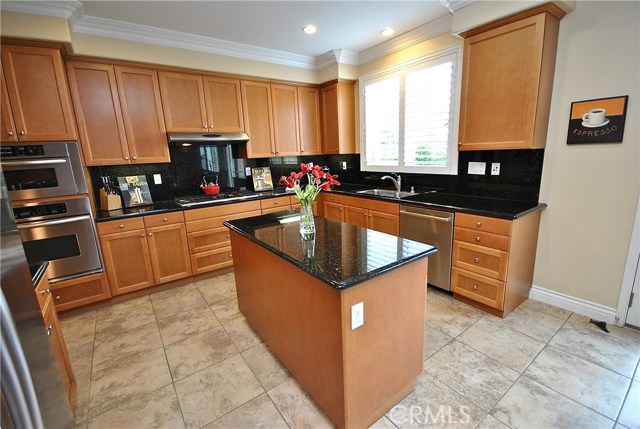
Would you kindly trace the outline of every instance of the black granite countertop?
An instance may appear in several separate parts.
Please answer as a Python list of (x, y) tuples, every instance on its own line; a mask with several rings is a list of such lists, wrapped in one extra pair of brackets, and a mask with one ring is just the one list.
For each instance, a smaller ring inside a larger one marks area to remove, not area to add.
[(32, 281), (34, 288), (39, 283), (49, 265), (49, 261), (40, 262), (29, 264), (29, 269), (32, 277)]
[(431, 255), (437, 251), (434, 246), (320, 217), (315, 217), (316, 234), (315, 239), (306, 241), (301, 238), (299, 231), (299, 212), (292, 210), (273, 214), (228, 221), (224, 223), (229, 228), (291, 263), (320, 280), (337, 289), (348, 288), (406, 264)]
[[(402, 198), (385, 197), (358, 193), (358, 191), (372, 188), (368, 186), (353, 184), (344, 184), (329, 191), (340, 194), (394, 202), (430, 208), (449, 210), (507, 219), (516, 219), (534, 211), (543, 209), (548, 206), (544, 203), (532, 202), (449, 193), (445, 190), (427, 188), (423, 189), (417, 189), (418, 194)], [(241, 201), (236, 200), (228, 201), (215, 201), (208, 205), (199, 205), (188, 207), (183, 207), (172, 201), (159, 201), (151, 205), (133, 208), (108, 211), (97, 211), (95, 222), (114, 220), (139, 216), (208, 207), (215, 205), (233, 204)], [(273, 191), (265, 192), (259, 192), (260, 196), (246, 201), (273, 198), (285, 195), (296, 195), (292, 192), (285, 192), (285, 188), (277, 188)]]

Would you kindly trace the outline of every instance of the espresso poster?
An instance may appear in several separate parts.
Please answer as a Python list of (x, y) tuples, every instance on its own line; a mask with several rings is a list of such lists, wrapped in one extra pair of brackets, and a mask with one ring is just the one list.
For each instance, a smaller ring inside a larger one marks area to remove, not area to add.
[(628, 96), (621, 96), (611, 98), (588, 100), (572, 103), (570, 117), (567, 144), (606, 143), (622, 143)]

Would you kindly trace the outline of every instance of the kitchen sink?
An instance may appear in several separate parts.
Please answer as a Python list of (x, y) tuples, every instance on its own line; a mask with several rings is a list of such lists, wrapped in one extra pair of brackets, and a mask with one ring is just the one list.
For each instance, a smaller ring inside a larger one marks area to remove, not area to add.
[(375, 195), (378, 196), (392, 198), (401, 198), (411, 196), (417, 194), (414, 192), (410, 192), (402, 191), (398, 192), (393, 190), (385, 189), (369, 189), (365, 190), (356, 191), (356, 193), (361, 194)]

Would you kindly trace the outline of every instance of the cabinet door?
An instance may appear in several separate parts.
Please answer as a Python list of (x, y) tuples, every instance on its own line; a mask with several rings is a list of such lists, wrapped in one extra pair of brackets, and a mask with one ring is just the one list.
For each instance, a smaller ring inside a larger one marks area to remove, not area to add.
[(113, 65), (78, 62), (68, 62), (67, 68), (78, 124), (79, 133), (86, 165), (107, 165), (128, 164), (130, 158), (120, 104)]
[(245, 132), (243, 119), (240, 81), (235, 79), (204, 77), (205, 102), (207, 111), (208, 127), (208, 131), (219, 132)]
[(0, 127), (0, 137), (1, 141), (14, 142), (18, 140), (17, 137), (16, 129), (11, 110), (3, 70), (0, 74), (0, 94), (1, 98)]
[(67, 86), (61, 54), (58, 49), (34, 47), (4, 45), (2, 49), (2, 62), (5, 74), (8, 94), (19, 140), (28, 141), (76, 140), (76, 134), (72, 108)]
[(162, 109), (158, 78), (155, 70), (115, 66), (115, 72), (123, 118), (124, 127), (131, 156), (132, 163), (153, 163), (170, 162), (170, 157)]
[(318, 88), (304, 87), (297, 87), (298, 105), (299, 134), (300, 138), (300, 151), (301, 155), (313, 155), (322, 153), (320, 125), (321, 124), (320, 113), (320, 91)]
[(326, 154), (335, 154), (339, 153), (339, 134), (338, 111), (338, 94), (337, 83), (332, 85), (322, 88), (322, 138), (323, 152)]
[(76, 388), (76, 383), (63, 334), (60, 325), (55, 307), (53, 303), (50, 295), (47, 299), (43, 308), (43, 315), (45, 326), (55, 363), (68, 399), (71, 409), (73, 409), (75, 404)]
[(152, 286), (154, 283), (154, 279), (146, 236), (144, 229), (100, 236), (101, 247), (112, 295), (117, 295)]
[(275, 155), (274, 138), (273, 134), (272, 105), (270, 86), (268, 83), (248, 81), (242, 81), (242, 94), (243, 110), (245, 129), (250, 139), (246, 146), (248, 158), (258, 158), (271, 157)]
[(368, 210), (363, 208), (344, 205), (344, 222), (353, 225), (359, 226), (364, 228), (368, 228)]
[(186, 231), (184, 223), (175, 224), (155, 227), (146, 229), (148, 240), (151, 261), (155, 283), (158, 284), (167, 282), (190, 276), (192, 272), (186, 235)]
[(337, 220), (343, 222), (345, 221), (344, 210), (344, 206), (341, 204), (325, 201), (323, 205), (323, 212), (325, 218)]
[(287, 85), (283, 85), (271, 84), (271, 92), (274, 138), (275, 142), (276, 156), (288, 156), (300, 154), (299, 143), (299, 129), (297, 113), (298, 109), (297, 93), (295, 87)]
[[(468, 37), (464, 43), (463, 76), (460, 117), (459, 150), (521, 149), (544, 146), (544, 142), (534, 144), (534, 131), (535, 131), (539, 97), (544, 96), (540, 91), (540, 83), (543, 71), (542, 67), (543, 49), (552, 49), (555, 58), (555, 49), (545, 45), (545, 22), (544, 13)], [(544, 72), (553, 74), (553, 68)], [(546, 130), (544, 136), (546, 141)]]
[(207, 131), (207, 120), (205, 106), (204, 92), (202, 78), (197, 75), (179, 73), (165, 72), (160, 71), (159, 74), (160, 88), (164, 115), (167, 131), (174, 132), (192, 132), (201, 133)]
[(323, 149), (325, 154), (347, 154), (356, 152), (355, 141), (355, 106), (354, 83), (339, 82), (322, 88), (323, 138)]
[(370, 209), (368, 220), (368, 228), (378, 231), (397, 236), (399, 235), (399, 216), (387, 213), (379, 212)]

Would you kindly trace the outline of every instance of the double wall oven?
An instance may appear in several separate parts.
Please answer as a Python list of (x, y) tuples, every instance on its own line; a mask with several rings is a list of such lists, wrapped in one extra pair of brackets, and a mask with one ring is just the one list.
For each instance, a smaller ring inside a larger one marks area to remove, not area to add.
[(30, 263), (49, 260), (49, 275), (52, 281), (61, 280), (100, 271), (103, 267), (84, 174), (77, 142), (46, 142), (48, 143), (1, 144), (0, 161), (12, 206), (27, 258)]

